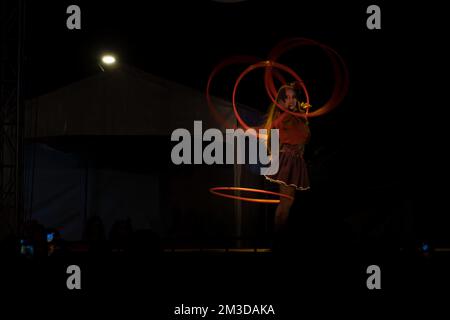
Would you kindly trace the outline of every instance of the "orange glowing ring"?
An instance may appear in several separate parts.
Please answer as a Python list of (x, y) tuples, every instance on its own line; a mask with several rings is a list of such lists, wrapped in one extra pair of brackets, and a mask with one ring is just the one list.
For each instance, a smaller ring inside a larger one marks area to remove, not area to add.
[(251, 188), (235, 187), (214, 187), (209, 189), (212, 194), (228, 198), (246, 201), (250, 202), (263, 203), (271, 203), (276, 204), (281, 201), (278, 199), (270, 199), (252, 198), (244, 197), (223, 193), (218, 191), (228, 190), (241, 191), (245, 191), (259, 193), (275, 195), (292, 200), (294, 200), (293, 197), (285, 194), (264, 190)]

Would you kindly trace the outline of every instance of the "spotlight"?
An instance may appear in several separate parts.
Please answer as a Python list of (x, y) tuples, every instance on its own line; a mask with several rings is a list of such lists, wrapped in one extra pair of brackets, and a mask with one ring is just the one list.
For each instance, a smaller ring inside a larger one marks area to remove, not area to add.
[(115, 63), (116, 62), (116, 58), (112, 55), (105, 55), (103, 56), (102, 57), (102, 62), (107, 65), (111, 65)]

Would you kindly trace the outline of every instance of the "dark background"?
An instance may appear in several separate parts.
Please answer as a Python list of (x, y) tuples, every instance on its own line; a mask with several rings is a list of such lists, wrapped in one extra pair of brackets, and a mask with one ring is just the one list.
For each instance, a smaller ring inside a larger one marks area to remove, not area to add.
[[(438, 183), (444, 172), (440, 169), (443, 133), (439, 129), (439, 86), (444, 82), (439, 82), (433, 72), (443, 73), (442, 24), (438, 6), (417, 6), (404, 2), (397, 3), (377, 2), (382, 11), (382, 30), (370, 30), (366, 28), (366, 9), (372, 2), (342, 3), (327, 1), (292, 2), (288, 1), (250, 1), (235, 3), (221, 3), (213, 1), (158, 1), (150, 3), (134, 2), (79, 1), (74, 3), (65, 1), (28, 3), (26, 40), (25, 89), (27, 97), (33, 97), (50, 91), (98, 72), (98, 57), (104, 50), (116, 52), (120, 62), (135, 66), (145, 71), (205, 91), (207, 78), (214, 67), (225, 58), (234, 55), (252, 55), (266, 58), (271, 48), (281, 40), (290, 37), (306, 37), (325, 43), (339, 52), (347, 64), (350, 76), (350, 89), (347, 97), (338, 109), (328, 115), (312, 120), (313, 149), (324, 148), (330, 154), (335, 154), (335, 176), (331, 181), (330, 188), (346, 189), (358, 198), (357, 192), (374, 193), (374, 201), (385, 196), (378, 190), (389, 189), (394, 193), (405, 194), (413, 201), (420, 228), (429, 237), (446, 238), (445, 230), (449, 220), (436, 210), (439, 199)], [(282, 57), (281, 61), (292, 67), (304, 78), (311, 93), (313, 107), (325, 102), (331, 89), (329, 62), (319, 50), (304, 54), (299, 50), (294, 50)], [(270, 101), (263, 94), (261, 73), (254, 72), (240, 88), (240, 101), (263, 112)], [(213, 87), (213, 93), (228, 99), (236, 76), (242, 69), (232, 67), (218, 78)], [(73, 3), (81, 7), (82, 30), (67, 30), (66, 25), (66, 8)]]
[[(413, 251), (422, 242), (431, 242), (437, 246), (450, 244), (447, 197), (446, 130), (445, 118), (448, 66), (446, 62), (444, 12), (440, 5), (430, 3), (415, 5), (405, 1), (395, 2), (378, 1), (382, 14), (382, 30), (366, 29), (366, 8), (374, 2), (290, 1), (263, 1), (250, 0), (239, 3), (220, 3), (212, 1), (157, 1), (149, 2), (63, 1), (27, 3), (27, 27), (25, 49), (25, 98), (35, 97), (99, 72), (98, 57), (103, 50), (117, 52), (120, 62), (132, 65), (145, 71), (204, 91), (212, 68), (231, 55), (256, 55), (264, 59), (275, 44), (288, 37), (306, 37), (325, 43), (339, 52), (347, 64), (350, 77), (350, 88), (347, 96), (337, 110), (311, 121), (312, 136), (310, 156), (318, 161), (330, 157), (318, 192), (306, 200), (308, 211), (317, 206), (322, 215), (294, 219), (293, 224), (306, 235), (301, 240), (308, 244), (307, 236), (313, 237), (322, 249), (339, 246), (332, 237), (340, 233), (343, 218), (357, 219), (344, 208), (367, 208), (386, 215), (368, 217), (373, 222), (363, 233), (375, 232), (382, 225), (381, 240), (388, 242), (404, 235), (405, 221), (397, 220), (396, 209), (408, 215), (407, 220), (413, 223), (406, 238)], [(326, 100), (331, 88), (328, 61), (318, 52), (303, 53), (295, 50), (280, 60), (301, 73), (313, 95), (313, 107)], [(179, 290), (175, 300), (182, 303), (200, 283), (186, 275), (192, 270), (197, 277), (203, 273), (216, 280), (220, 278), (216, 273), (221, 262), (199, 260), (197, 265), (183, 265), (184, 273), (171, 279), (171, 289), (161, 280), (168, 296)], [(263, 96), (261, 74), (255, 73), (241, 86), (240, 101), (263, 112), (270, 101)], [(342, 256), (331, 256), (315, 270), (314, 258), (304, 253), (305, 246), (296, 251), (308, 271), (324, 275), (330, 271), (327, 267), (350, 256), (348, 252)], [(239, 69), (230, 67), (229, 73), (218, 77), (213, 90), (216, 95), (229, 99), (232, 86)], [(75, 3), (81, 7), (82, 30), (66, 29), (66, 7)], [(100, 267), (91, 267), (91, 286), (103, 289), (119, 266), (97, 279), (105, 271)], [(256, 278), (271, 273), (260, 268), (256, 276), (250, 263), (240, 277), (234, 278), (235, 273), (228, 273), (222, 282), (245, 280), (254, 275), (252, 282), (264, 287)], [(134, 284), (153, 285), (150, 278), (139, 278), (148, 271), (141, 267), (129, 273)], [(315, 279), (306, 276), (299, 281), (307, 287), (327, 290), (326, 278), (316, 287)], [(346, 271), (355, 278), (367, 275), (355, 267)], [(66, 278), (60, 269), (54, 285), (63, 290), (60, 280)], [(270, 277), (275, 289), (286, 290), (276, 277)], [(244, 288), (239, 297), (254, 293), (260, 287)], [(214, 281), (208, 283), (203, 277), (204, 290), (216, 290)], [(302, 275), (304, 271), (291, 266), (292, 275)], [(171, 265), (171, 273), (179, 273), (178, 262)], [(387, 280), (395, 278), (393, 269), (389, 269)], [(237, 267), (231, 262), (221, 267), (232, 269)], [(338, 285), (345, 285), (345, 279), (336, 279)], [(395, 243), (392, 248), (395, 253), (401, 243)], [(362, 241), (360, 250), (370, 243)], [(287, 269), (281, 268), (276, 270), (282, 274)], [(323, 225), (323, 229), (317, 236), (316, 231)], [(407, 281), (412, 272), (403, 276)], [(204, 300), (208, 292), (199, 295)], [(185, 281), (182, 287), (177, 279)], [(367, 262), (373, 257), (368, 253)]]

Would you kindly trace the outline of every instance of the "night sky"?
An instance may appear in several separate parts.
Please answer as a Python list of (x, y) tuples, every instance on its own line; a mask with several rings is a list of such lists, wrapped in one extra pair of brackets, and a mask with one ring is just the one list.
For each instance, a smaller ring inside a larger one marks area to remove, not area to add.
[[(157, 1), (147, 4), (140, 2), (115, 3), (103, 1), (87, 2), (79, 1), (74, 3), (65, 1), (36, 3), (28, 3), (27, 63), (31, 95), (45, 92), (98, 71), (96, 63), (101, 50), (111, 50), (119, 55), (121, 62), (131, 64), (144, 70), (188, 85), (203, 90), (209, 73), (216, 64), (230, 55), (254, 55), (265, 58), (271, 48), (280, 40), (290, 37), (305, 37), (320, 41), (336, 49), (350, 65), (370, 67), (374, 72), (379, 61), (387, 62), (382, 55), (386, 41), (394, 40), (391, 35), (402, 30), (393, 19), (395, 7), (383, 10), (383, 29), (372, 33), (365, 27), (367, 4), (345, 5), (321, 1), (292, 3), (280, 1), (275, 2), (253, 1), (227, 4), (207, 0), (203, 1)], [(66, 25), (66, 9), (72, 3), (81, 7), (82, 21), (81, 30), (67, 30)], [(291, 58), (290, 65), (297, 60)]]

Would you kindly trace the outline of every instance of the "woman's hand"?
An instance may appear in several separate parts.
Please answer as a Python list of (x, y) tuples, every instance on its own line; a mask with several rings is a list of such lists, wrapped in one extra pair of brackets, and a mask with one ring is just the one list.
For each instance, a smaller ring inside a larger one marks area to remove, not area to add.
[(301, 108), (305, 110), (307, 110), (312, 107), (311, 106), (309, 103), (304, 102), (303, 101), (300, 105)]

